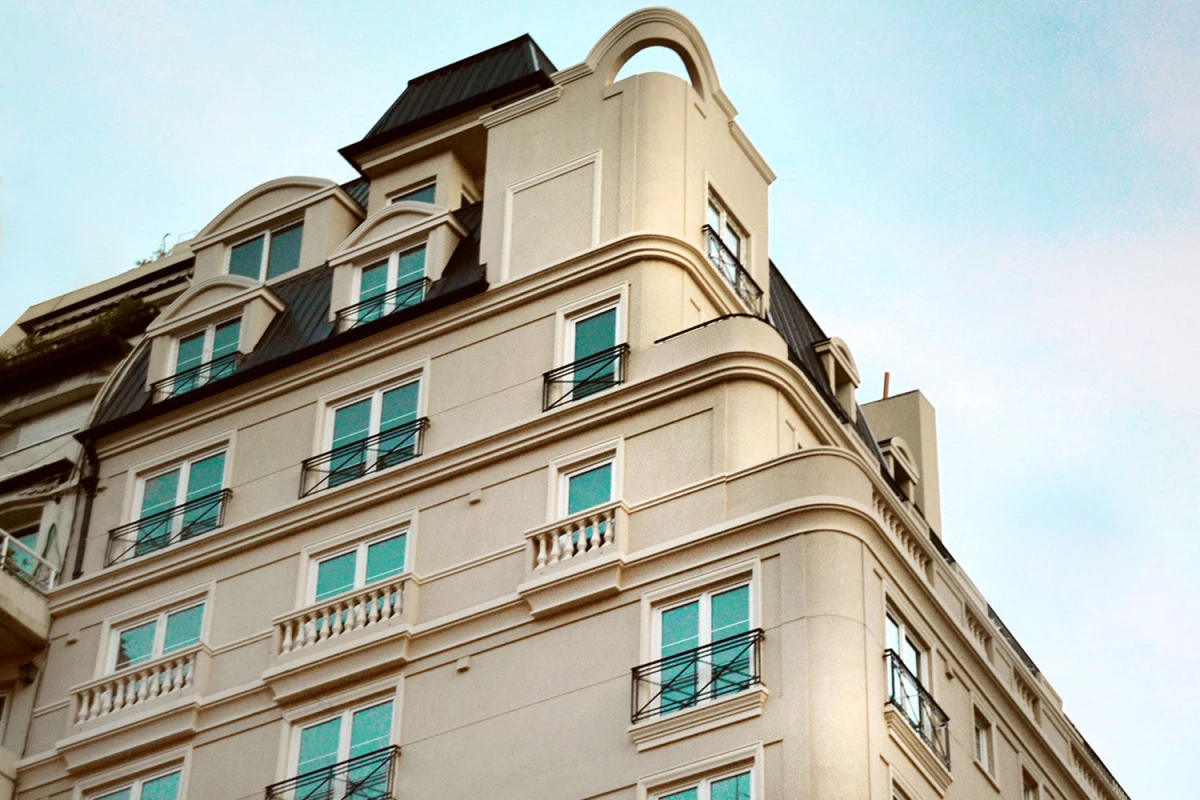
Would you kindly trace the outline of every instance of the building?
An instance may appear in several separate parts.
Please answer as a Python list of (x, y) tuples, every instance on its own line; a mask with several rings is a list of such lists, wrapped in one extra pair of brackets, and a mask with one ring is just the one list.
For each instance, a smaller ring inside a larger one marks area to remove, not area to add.
[[(647, 8), (619, 21), (578, 65), (559, 70), (527, 35), (414, 79), (364, 138), (340, 151), (363, 176), (349, 183), (294, 177), (267, 182), (233, 201), (191, 240), (193, 283), (154, 320), (93, 405), (82, 440), (96, 485), (92, 503), (76, 515), (65, 561), (80, 568), (49, 592), (50, 634), (18, 773), (20, 800), (119, 800), (475, 797), (772, 800), (792, 798), (1123, 800), (1126, 796), (1063, 713), (1060, 699), (941, 542), (934, 409), (918, 392), (858, 405), (858, 372), (847, 343), (823, 331), (769, 259), (767, 191), (775, 176), (741, 129), (699, 32), (677, 12)], [(627, 59), (651, 45), (676, 51), (691, 80), (651, 72), (616, 80)]]
[(190, 251), (182, 244), (170, 254), (105, 281), (33, 306), (0, 337), (0, 800), (11, 800), (18, 760), (28, 728), (37, 674), (44, 668), (44, 652), (51, 627), (46, 595), (62, 581), (63, 556), (77, 503), (86, 502), (86, 487), (95, 484), (84, 470), (82, 445), (71, 435), (81, 429), (104, 382), (134, 346), (153, 317), (182, 293), (190, 279)]

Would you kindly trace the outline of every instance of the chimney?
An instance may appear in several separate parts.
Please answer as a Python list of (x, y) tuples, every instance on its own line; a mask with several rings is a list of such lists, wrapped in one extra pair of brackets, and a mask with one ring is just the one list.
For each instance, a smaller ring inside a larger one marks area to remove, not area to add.
[(903, 439), (911, 452), (919, 478), (912, 490), (911, 500), (919, 507), (932, 528), (944, 540), (941, 519), (935, 409), (918, 389), (865, 404), (861, 407), (877, 440), (885, 442), (896, 437)]

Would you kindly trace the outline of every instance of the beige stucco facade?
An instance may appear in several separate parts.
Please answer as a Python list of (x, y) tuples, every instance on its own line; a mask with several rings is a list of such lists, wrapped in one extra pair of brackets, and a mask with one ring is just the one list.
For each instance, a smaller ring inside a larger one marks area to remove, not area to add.
[[(76, 518), (67, 559), (82, 571), (49, 592), (49, 639), (18, 770), (18, 800), (87, 800), (177, 772), (177, 798), (251, 798), (297, 775), (301, 731), (311, 724), (391, 700), (386, 745), (397, 745), (388, 797), (655, 798), (744, 774), (753, 799), (1124, 798), (1061, 711), (1061, 702), (940, 543), (933, 407), (919, 395), (856, 407), (854, 359), (840, 339), (814, 343), (821, 381), (802, 367), (780, 325), (768, 252), (768, 186), (776, 177), (737, 125), (700, 34), (678, 13), (650, 8), (621, 20), (578, 65), (554, 72), (549, 88), (472, 109), (354, 157), (371, 187), (362, 206), (331, 181), (295, 177), (269, 183), (237, 199), (196, 236), (193, 287), (162, 313), (107, 388), (109, 403), (125, 378), (146, 389), (170, 375), (177, 339), (240, 313), (242, 352), (273, 342), (271, 324), (290, 312), (283, 281), (328, 268), (330, 345), (184, 402), (130, 416), (128, 425), (92, 418), (98, 483), (87, 524)], [(729, 587), (745, 587), (753, 676), (665, 713), (630, 673), (663, 657), (662, 611)], [(482, 200), (477, 252), (487, 289), (360, 337), (336, 311), (359, 301), (362, 270), (407, 248), (425, 247), (425, 277), (441, 280), (472, 233), (458, 212)], [(417, 379), (414, 415), (427, 421), (416, 453), (338, 483), (318, 484), (304, 463), (336, 446), (336, 409)], [(216, 452), (225, 453), (221, 524), (165, 547), (114, 549), (108, 531), (139, 525), (148, 477)], [(612, 306), (616, 344), (628, 346), (620, 380), (567, 402), (545, 375), (572, 363), (576, 319)], [(920, 684), (950, 720), (931, 742), (896, 703), (886, 654), (889, 614), (921, 645)], [(318, 602), (313, 591), (322, 559), (404, 533), (403, 570)], [(257, 281), (227, 275), (235, 244), (302, 219), (305, 238), (294, 274)], [(118, 631), (202, 602), (198, 642), (119, 668)], [(705, 230), (711, 198), (736, 221), (741, 265), (763, 294), (759, 308), (714, 266)], [(647, 45), (676, 49), (692, 78), (644, 73), (615, 81), (622, 64)], [(570, 477), (595, 464), (611, 465), (611, 496), (600, 505), (570, 514)], [(431, 179), (433, 202), (389, 200)], [(976, 760), (976, 718), (987, 728), (987, 754)], [(858, 413), (887, 433), (864, 441)], [(367, 797), (335, 781), (336, 798)]]

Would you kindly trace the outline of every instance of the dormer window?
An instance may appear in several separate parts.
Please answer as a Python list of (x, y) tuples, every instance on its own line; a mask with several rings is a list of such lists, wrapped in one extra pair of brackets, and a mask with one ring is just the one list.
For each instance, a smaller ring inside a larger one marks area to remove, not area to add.
[(239, 348), (241, 321), (240, 317), (210, 326), (199, 332), (179, 339), (176, 352), (174, 373), (163, 388), (171, 395), (186, 393), (206, 384), (232, 374), (236, 369), (240, 357)]
[(425, 184), (402, 192), (389, 198), (389, 204), (393, 204), (406, 201), (428, 203), (434, 203), (436, 192), (436, 182), (432, 181)]
[(361, 269), (357, 283), (358, 293), (351, 323), (358, 324), (374, 320), (419, 303), (424, 299), (426, 286), (426, 246), (423, 245), (406, 251), (393, 253), (386, 259)]
[(745, 267), (745, 262), (748, 257), (746, 233), (725, 206), (715, 195), (710, 193), (707, 205), (704, 233), (707, 255), (711, 263), (732, 287), (754, 314), (762, 314), (762, 292)]
[(303, 226), (303, 222), (268, 231), (234, 245), (229, 250), (227, 273), (259, 281), (268, 280), (296, 269), (299, 265)]

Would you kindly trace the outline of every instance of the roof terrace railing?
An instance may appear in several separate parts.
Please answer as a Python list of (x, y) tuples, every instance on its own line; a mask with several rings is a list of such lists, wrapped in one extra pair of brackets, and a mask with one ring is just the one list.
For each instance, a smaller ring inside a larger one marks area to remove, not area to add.
[(755, 315), (761, 317), (763, 313), (763, 292), (740, 262), (738, 258), (727, 246), (716, 231), (708, 224), (702, 228), (707, 242), (707, 253), (710, 261), (734, 289), (738, 296)]
[(0, 528), (0, 569), (12, 575), (36, 590), (44, 594), (55, 587), (59, 574), (58, 568), (18, 541), (4, 530)]
[(411, 422), (383, 431), (378, 434), (344, 445), (305, 460), (302, 464), (301, 474), (300, 497), (335, 487), (361, 477), (374, 471), (379, 471), (415, 458), (422, 453), (424, 433), (429, 423), (428, 418), (420, 418)]
[(265, 800), (395, 800), (395, 774), (400, 748), (394, 745), (368, 753), (267, 786), (265, 792)]
[(585, 358), (544, 373), (543, 400), (543, 410), (547, 411), (558, 406), (586, 397), (623, 383), (626, 379), (626, 367), (630, 347), (626, 342), (596, 353)]
[(227, 488), (203, 496), (110, 530), (105, 566), (154, 552), (168, 546), (209, 532), (222, 526), (227, 503), (233, 492)]
[(432, 282), (427, 277), (400, 285), (394, 289), (342, 309), (337, 312), (336, 329), (340, 331), (350, 330), (358, 326), (384, 317), (419, 304), (425, 300)]
[(635, 723), (650, 717), (669, 714), (711, 700), (737, 693), (762, 682), (761, 649), (764, 633), (763, 629), (753, 629), (697, 648), (671, 655), (656, 661), (632, 668), (631, 722)]
[(916, 676), (904, 663), (895, 651), (888, 649), (883, 655), (888, 664), (889, 703), (895, 706), (943, 764), (948, 771), (951, 767), (949, 743), (949, 718), (937, 704)]
[(183, 371), (153, 383), (151, 387), (151, 397), (157, 401), (184, 394), (231, 375), (237, 371), (244, 357), (242, 352), (234, 352)]

